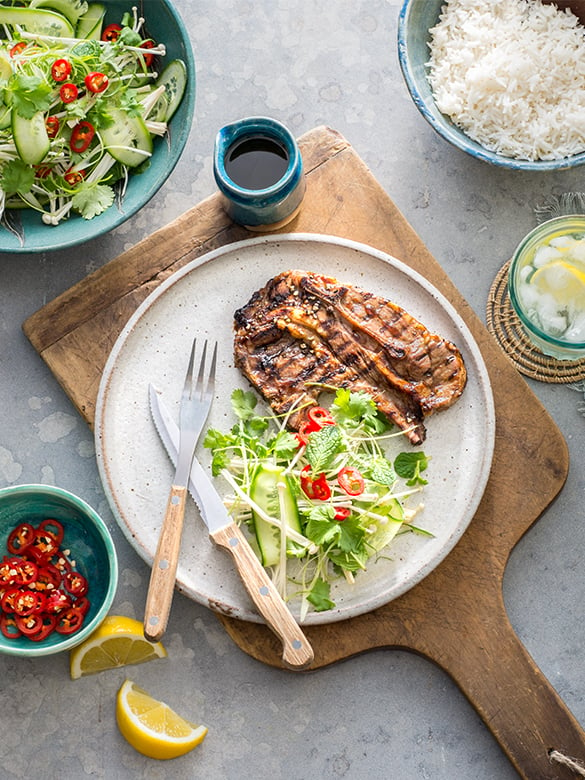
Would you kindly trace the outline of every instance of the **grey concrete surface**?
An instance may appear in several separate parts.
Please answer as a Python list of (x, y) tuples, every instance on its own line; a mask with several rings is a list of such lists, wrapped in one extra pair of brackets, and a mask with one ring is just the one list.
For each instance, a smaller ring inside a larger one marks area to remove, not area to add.
[[(0, 257), (0, 486), (47, 481), (77, 493), (100, 511), (113, 533), (120, 559), (120, 584), (112, 611), (141, 618), (149, 573), (116, 526), (99, 479), (91, 433), (21, 331), (21, 323), (50, 299), (213, 192), (212, 152), (215, 133), (226, 121), (262, 113), (281, 120), (298, 135), (322, 123), (339, 130), (351, 143), (483, 320), (490, 283), (523, 234), (534, 225), (533, 208), (547, 195), (584, 189), (582, 169), (542, 175), (511, 172), (474, 161), (438, 138), (412, 105), (399, 70), (396, 43), (399, 0), (179, 0), (175, 4), (190, 29), (197, 65), (196, 116), (186, 151), (168, 182), (146, 208), (106, 237), (64, 252)], [(517, 774), (483, 723), (451, 680), (429, 662), (406, 652), (377, 651), (309, 675), (295, 675), (268, 668), (242, 653), (228, 638), (212, 612), (177, 595), (166, 638), (169, 659), (71, 682), (66, 656), (28, 660), (0, 657), (0, 777), (4, 780), (163, 778), (221, 780), (306, 780), (316, 778), (355, 780), (512, 780)], [(585, 475), (583, 465), (585, 426), (578, 393), (564, 386), (530, 383), (568, 440), (572, 466), (564, 491), (514, 550), (505, 576), (505, 600), (513, 626), (533, 658), (580, 722), (585, 724), (585, 607), (583, 574)], [(191, 754), (171, 762), (156, 762), (138, 755), (119, 735), (114, 718), (115, 693), (127, 675), (185, 715), (210, 727), (205, 743)]]

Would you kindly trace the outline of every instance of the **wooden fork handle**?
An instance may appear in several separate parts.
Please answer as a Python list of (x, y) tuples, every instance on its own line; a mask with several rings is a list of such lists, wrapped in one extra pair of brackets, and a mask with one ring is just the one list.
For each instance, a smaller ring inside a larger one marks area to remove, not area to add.
[(232, 555), (239, 574), (251, 598), (273, 632), (282, 640), (283, 646), (282, 660), (285, 665), (296, 670), (308, 667), (315, 658), (312, 648), (263, 567), (238, 526), (233, 522), (211, 533), (211, 537), (217, 545), (224, 548)]
[(150, 641), (159, 641), (165, 632), (167, 624), (173, 597), (184, 520), (187, 492), (187, 488), (174, 485), (171, 488), (151, 573), (146, 603), (144, 622), (144, 635)]

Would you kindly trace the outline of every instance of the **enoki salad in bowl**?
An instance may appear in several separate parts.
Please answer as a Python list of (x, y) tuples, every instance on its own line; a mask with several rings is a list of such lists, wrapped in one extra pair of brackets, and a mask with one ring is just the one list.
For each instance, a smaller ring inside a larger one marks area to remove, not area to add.
[(103, 26), (105, 4), (70, 0), (51, 3), (68, 11), (65, 15), (41, 6), (52, 5), (41, 0), (32, 0), (26, 5), (0, 7), (0, 61), (0, 217), (6, 218), (10, 209), (29, 208), (39, 212), (43, 223), (55, 226), (75, 211), (88, 220), (102, 213), (123, 195), (130, 173), (145, 170), (153, 153), (153, 138), (166, 134), (168, 123), (180, 103), (186, 84), (187, 65), (179, 58), (161, 66), (166, 51), (164, 43), (154, 40), (145, 32), (145, 22), (132, 7), (118, 22)]
[(324, 611), (336, 607), (331, 598), (331, 585), (340, 576), (350, 583), (378, 556), (389, 555), (388, 547), (397, 535), (407, 532), (431, 535), (413, 522), (423, 505), (420, 494), (427, 482), (423, 475), (430, 462), (424, 452), (409, 445), (402, 451), (404, 432), (398, 430), (380, 413), (371, 397), (362, 391), (338, 390), (329, 408), (314, 405), (307, 410), (307, 421), (296, 434), (286, 428), (287, 418), (260, 415), (256, 410), (257, 399), (254, 393), (236, 389), (230, 398), (237, 422), (227, 434), (215, 429), (208, 430), (203, 444), (212, 451), (212, 475), (224, 478), (232, 492), (223, 499), (234, 520), (249, 531), (251, 542), (264, 566), (270, 569), (274, 582), (285, 600), (301, 596), (301, 621), (309, 610)]

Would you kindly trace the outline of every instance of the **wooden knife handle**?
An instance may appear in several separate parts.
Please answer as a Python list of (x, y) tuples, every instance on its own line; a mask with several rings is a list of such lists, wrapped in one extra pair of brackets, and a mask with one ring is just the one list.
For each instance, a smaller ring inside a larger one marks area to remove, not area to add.
[(153, 563), (146, 602), (144, 622), (144, 636), (150, 641), (159, 641), (165, 632), (173, 597), (184, 520), (187, 491), (185, 487), (173, 485), (170, 491), (164, 518)]
[(217, 545), (223, 547), (232, 555), (243, 583), (258, 609), (271, 629), (283, 641), (283, 651), (282, 660), (285, 665), (296, 670), (305, 668), (311, 664), (314, 658), (313, 650), (273, 583), (238, 526), (233, 522), (209, 535)]

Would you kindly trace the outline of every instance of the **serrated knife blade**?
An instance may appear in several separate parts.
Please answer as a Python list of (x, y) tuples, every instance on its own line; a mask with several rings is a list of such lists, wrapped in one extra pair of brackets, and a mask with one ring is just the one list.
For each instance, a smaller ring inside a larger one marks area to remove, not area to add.
[[(312, 648), (242, 532), (229, 515), (209, 476), (195, 455), (192, 463), (188, 486), (213, 541), (231, 554), (243, 583), (255, 604), (269, 626), (283, 642), (283, 663), (290, 668), (303, 669), (310, 665), (314, 657)], [(149, 388), (150, 409), (155, 427), (172, 463), (176, 463), (179, 441), (179, 429), (163, 400), (160, 392), (151, 384)]]

